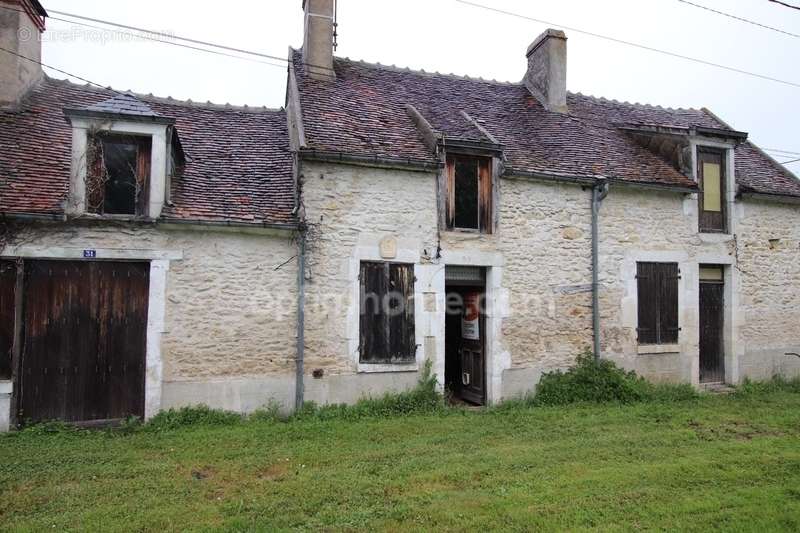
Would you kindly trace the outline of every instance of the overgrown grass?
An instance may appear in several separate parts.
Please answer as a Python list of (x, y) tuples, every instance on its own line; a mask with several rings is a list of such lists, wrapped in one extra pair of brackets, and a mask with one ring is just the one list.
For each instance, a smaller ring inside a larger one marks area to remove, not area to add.
[(476, 412), (436, 408), (431, 412), (384, 417), (376, 403), (359, 419), (328, 418), (318, 411), (285, 423), (268, 414), (247, 420), (206, 412), (165, 414), (156, 425), (127, 431), (66, 430), (56, 425), (43, 425), (0, 437), (0, 530), (38, 531), (267, 530), (664, 530), (799, 530), (800, 524), (800, 396), (795, 385), (749, 384), (746, 393), (718, 396), (705, 395), (691, 401), (532, 406), (518, 402), (503, 409)]
[(586, 350), (576, 358), (576, 363), (566, 371), (559, 370), (543, 374), (536, 388), (535, 395), (527, 399), (525, 403), (536, 406), (549, 406), (582, 403), (599, 403), (612, 402), (626, 404), (640, 402), (693, 400), (699, 396), (697, 392), (690, 384), (654, 384), (637, 375), (632, 371), (626, 371), (611, 361), (604, 359), (596, 360), (591, 352)]

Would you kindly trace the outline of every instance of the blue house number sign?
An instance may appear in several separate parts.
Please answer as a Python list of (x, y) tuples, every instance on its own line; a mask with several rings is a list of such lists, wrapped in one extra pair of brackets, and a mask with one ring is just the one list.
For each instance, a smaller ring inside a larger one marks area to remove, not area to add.
[(86, 258), (96, 258), (96, 250), (92, 249), (86, 249), (84, 250), (83, 251), (83, 257)]

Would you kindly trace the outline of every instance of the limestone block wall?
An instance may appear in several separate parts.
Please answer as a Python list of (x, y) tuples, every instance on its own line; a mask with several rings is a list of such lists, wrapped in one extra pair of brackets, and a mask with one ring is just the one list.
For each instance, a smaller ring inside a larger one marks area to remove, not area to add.
[[(358, 354), (353, 349), (353, 340), (358, 338), (352, 327), (357, 318), (358, 295), (352, 291), (358, 276), (359, 260), (374, 259), (380, 241), (387, 236), (396, 239), (398, 254), (396, 261), (420, 264), (436, 251), (436, 185), (434, 174), (397, 170), (388, 170), (354, 166), (304, 163), (302, 170), (303, 203), (308, 226), (305, 337), (305, 366), (310, 373), (314, 368), (333, 375), (357, 373)], [(308, 387), (319, 389), (322, 385), (310, 383)]]
[(741, 375), (755, 379), (768, 378), (775, 374), (800, 375), (800, 358), (785, 353), (800, 353), (800, 205), (779, 203), (770, 201), (744, 200), (742, 205), (737, 242), (737, 252), (741, 276), (741, 302), (743, 317), (742, 333), (744, 340), (744, 355), (741, 362)]
[[(653, 380), (660, 381), (681, 381), (697, 383), (699, 378), (698, 347), (699, 264), (725, 264), (727, 292), (726, 299), (731, 306), (726, 318), (728, 357), (733, 357), (741, 348), (735, 287), (739, 279), (735, 264), (734, 239), (732, 235), (699, 235), (695, 196), (613, 186), (602, 205), (600, 215), (600, 270), (601, 348), (603, 355)], [(637, 341), (638, 305), (636, 262), (677, 262), (680, 269), (679, 292), (679, 322), (680, 328), (678, 344), (670, 346), (639, 346)], [(725, 364), (731, 372), (736, 360), (732, 359)]]

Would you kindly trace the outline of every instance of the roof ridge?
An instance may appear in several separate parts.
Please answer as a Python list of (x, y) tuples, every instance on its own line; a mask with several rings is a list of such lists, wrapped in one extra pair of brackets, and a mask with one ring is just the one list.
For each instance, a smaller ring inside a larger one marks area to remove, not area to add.
[(689, 111), (697, 113), (703, 113), (703, 108), (682, 107), (672, 107), (646, 103), (632, 102), (615, 99), (610, 99), (605, 97), (579, 92), (568, 91), (569, 95), (577, 96), (591, 99), (596, 101), (641, 108), (675, 112), (685, 112)]
[(499, 85), (520, 87), (523, 83), (517, 82), (505, 81), (480, 77), (474, 77), (467, 75), (461, 75), (453, 73), (443, 73), (436, 71), (427, 71), (423, 69), (412, 69), (409, 67), (399, 67), (393, 64), (389, 65), (381, 64), (380, 62), (374, 63), (363, 60), (346, 57), (335, 56), (334, 59), (338, 61), (343, 61), (361, 66), (402, 73), (409, 73), (429, 77), (435, 77)]
[(254, 113), (285, 112), (284, 107), (274, 108), (263, 106), (233, 105), (229, 103), (223, 104), (214, 103), (209, 101), (205, 102), (194, 101), (190, 99), (184, 100), (172, 98), (171, 96), (164, 97), (141, 93), (130, 90), (121, 90), (115, 89), (110, 86), (106, 87), (101, 87), (88, 83), (82, 84), (74, 82), (68, 79), (55, 78), (45, 74), (45, 80), (61, 85), (68, 85), (76, 88), (87, 89), (91, 90), (97, 93), (115, 93), (118, 95), (127, 95), (141, 100), (144, 102), (155, 102), (181, 106), (223, 111), (236, 111)]

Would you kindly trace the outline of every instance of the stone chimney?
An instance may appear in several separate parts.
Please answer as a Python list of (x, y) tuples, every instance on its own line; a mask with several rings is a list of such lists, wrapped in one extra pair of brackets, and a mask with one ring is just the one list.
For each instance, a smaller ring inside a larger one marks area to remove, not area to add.
[(331, 79), (335, 77), (333, 69), (333, 56), (335, 33), (335, 0), (303, 0), (304, 18), (304, 39), (302, 51), (303, 61), (310, 76), (316, 79)]
[(0, 47), (8, 51), (0, 50), (0, 107), (13, 107), (19, 104), (29, 90), (42, 79), (41, 56), (41, 34), (45, 28), (46, 12), (37, 0), (0, 0)]
[(567, 45), (567, 38), (563, 30), (547, 29), (528, 47), (526, 56), (529, 64), (524, 79), (525, 86), (542, 104), (549, 111), (564, 113), (567, 111), (566, 91)]

